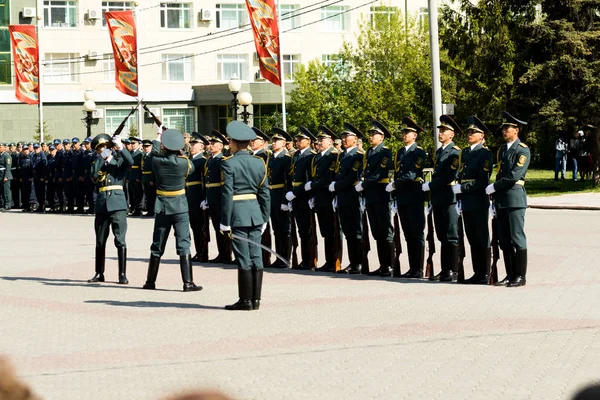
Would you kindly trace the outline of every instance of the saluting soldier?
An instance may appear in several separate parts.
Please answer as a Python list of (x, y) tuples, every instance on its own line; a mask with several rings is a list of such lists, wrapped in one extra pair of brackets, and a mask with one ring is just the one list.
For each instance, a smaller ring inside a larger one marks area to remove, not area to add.
[(45, 213), (46, 187), (46, 177), (47, 159), (46, 155), (42, 150), (40, 144), (36, 143), (33, 145), (34, 149), (34, 153), (32, 156), (32, 161), (34, 180), (34, 191), (36, 199), (37, 209), (33, 210), (41, 213)]
[(456, 183), (456, 179), (460, 162), (460, 148), (454, 144), (453, 140), (455, 133), (461, 134), (461, 129), (449, 115), (441, 115), (438, 127), (438, 136), (441, 146), (436, 151), (431, 182), (422, 183), (422, 189), (425, 193), (431, 189), (431, 202), (436, 235), (441, 244), (441, 252), (440, 256), (441, 266), (441, 271), (438, 279), (443, 282), (456, 282), (458, 277), (458, 268), (460, 253), (458, 229), (458, 213), (456, 209), (456, 197), (451, 187)]
[(156, 197), (156, 188), (154, 183), (151, 158), (152, 142), (151, 140), (143, 140), (142, 145), (144, 154), (143, 155), (141, 168), (142, 172), (142, 182), (144, 195), (146, 203), (146, 217), (154, 217), (154, 208)]
[(161, 258), (164, 253), (168, 237), (172, 227), (175, 232), (177, 254), (180, 258), (180, 267), (184, 292), (198, 291), (202, 290), (202, 286), (196, 286), (193, 280), (191, 254), (190, 247), (191, 243), (190, 236), (188, 206), (185, 187), (186, 178), (194, 171), (194, 166), (190, 160), (181, 154), (184, 144), (183, 134), (176, 130), (167, 129), (162, 133), (158, 133), (152, 148), (152, 168), (157, 190), (157, 197), (155, 205), (155, 214), (153, 240), (151, 247), (151, 254), (148, 268), (147, 281), (142, 288), (154, 290)]
[[(272, 152), (265, 147), (270, 139), (266, 134), (256, 127), (250, 128), (253, 130), (256, 136), (254, 139), (250, 140), (249, 145), (251, 150), (251, 154), (262, 159), (265, 162), (265, 166), (268, 166)], [(260, 243), (266, 247), (271, 248), (271, 231), (269, 228), (269, 221), (267, 221), (267, 228), (263, 233)], [(265, 250), (262, 251), (263, 259), (263, 267), (268, 269), (271, 265), (271, 253)]]
[(500, 247), (503, 251), (505, 266), (507, 274), (506, 278), (496, 284), (500, 286), (517, 287), (526, 285), (527, 259), (527, 247), (524, 226), (525, 213), (527, 206), (527, 200), (525, 188), (525, 177), (530, 161), (530, 151), (527, 145), (519, 140), (520, 127), (528, 124), (514, 117), (504, 110), (502, 114), (503, 122), (501, 126), (504, 140), (507, 142), (499, 148), (497, 156), (498, 170), (495, 183), (490, 185), (486, 189), (486, 193), (493, 196), (497, 213), (498, 235)]
[(491, 261), (490, 237), (488, 224), (489, 214), (489, 198), (484, 189), (489, 185), (493, 156), (491, 151), (483, 145), (485, 134), (492, 135), (486, 125), (475, 116), (470, 116), (468, 120), (467, 135), (469, 146), (462, 150), (460, 158), (461, 162), (458, 175), (458, 183), (451, 188), (456, 195), (461, 194), (461, 206), (466, 235), (470, 245), (474, 275), (464, 282), (468, 284), (488, 284), (490, 279)]
[(10, 154), (8, 154), (7, 149), (6, 143), (0, 143), (0, 210), (10, 210), (12, 206), (12, 194), (10, 184), (11, 186), (12, 174), (11, 168), (12, 164), (12, 158)]
[(386, 191), (394, 193), (401, 225), (407, 245), (409, 264), (409, 270), (401, 276), (407, 278), (423, 278), (425, 242), (424, 233), (425, 224), (424, 201), (424, 193), (422, 189), (424, 163), (426, 159), (426, 152), (416, 142), (418, 134), (424, 130), (410, 117), (404, 117), (399, 128), (403, 136), (404, 146), (396, 152), (394, 162), (394, 181), (387, 186)]
[[(268, 187), (266, 165), (260, 157), (252, 157), (247, 150), (250, 140), (256, 137), (254, 131), (245, 124), (239, 121), (232, 121), (227, 126), (227, 132), (231, 139), (230, 144), (231, 156), (223, 160), (221, 167), (223, 176), (222, 199), (220, 230), (225, 233), (231, 233), (248, 239), (260, 244), (261, 236), (265, 229), (269, 218), (270, 198)], [(238, 285), (239, 299), (236, 303), (224, 307), (229, 310), (258, 310), (260, 306), (263, 276), (263, 265), (260, 247), (234, 238), (233, 247), (238, 267)]]
[(189, 217), (196, 253), (192, 258), (192, 262), (200, 262), (201, 253), (204, 247), (204, 213), (200, 206), (206, 197), (205, 191), (203, 185), (205, 165), (207, 161), (202, 152), (202, 144), (208, 144), (205, 138), (194, 132), (189, 142), (191, 156), (190, 160), (194, 166), (194, 171), (188, 175), (186, 182), (186, 193), (189, 211)]
[(338, 273), (361, 274), (363, 256), (362, 237), (363, 233), (361, 215), (358, 211), (360, 207), (360, 195), (354, 188), (362, 174), (364, 152), (360, 151), (357, 146), (358, 138), (364, 135), (350, 123), (344, 122), (344, 130), (341, 134), (344, 149), (339, 159), (334, 180), (328, 187), (335, 197), (341, 226), (347, 242), (349, 265)]
[(387, 277), (392, 275), (391, 267), (393, 262), (394, 253), (393, 230), (390, 216), (391, 210), (391, 201), (390, 194), (385, 190), (389, 181), (389, 172), (392, 166), (392, 152), (384, 143), (385, 137), (392, 137), (386, 127), (377, 120), (373, 120), (369, 129), (369, 141), (371, 146), (364, 157), (363, 179), (355, 186), (355, 190), (364, 196), (368, 219), (373, 237), (376, 241), (379, 261), (379, 268), (368, 275)]

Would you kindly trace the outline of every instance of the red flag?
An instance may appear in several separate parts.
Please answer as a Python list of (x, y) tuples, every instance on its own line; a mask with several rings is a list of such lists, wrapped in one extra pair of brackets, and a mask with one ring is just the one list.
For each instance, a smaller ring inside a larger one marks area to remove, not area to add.
[(9, 25), (15, 69), (16, 85), (15, 97), (20, 101), (29, 104), (39, 104), (39, 96), (40, 92), (39, 81), (39, 52), (35, 26), (31, 25)]
[(279, 34), (275, 4), (274, 0), (246, 0), (246, 2), (254, 34), (254, 39), (259, 60), (259, 64), (261, 73), (266, 79), (277, 85), (281, 86), (281, 62)]
[(107, 23), (113, 49), (115, 64), (115, 85), (118, 90), (127, 95), (134, 96), (138, 96), (138, 76), (137, 53), (137, 44), (136, 29), (132, 11), (119, 11), (105, 12), (105, 18)]

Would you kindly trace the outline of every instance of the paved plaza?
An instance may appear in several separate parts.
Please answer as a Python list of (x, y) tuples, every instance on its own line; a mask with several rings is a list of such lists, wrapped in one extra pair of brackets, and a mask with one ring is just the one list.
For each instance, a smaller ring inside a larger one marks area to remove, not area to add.
[[(172, 234), (160, 269), (156, 291), (140, 290), (146, 275), (153, 220), (140, 218), (129, 218), (128, 243), (128, 286), (117, 285), (116, 251), (109, 240), (106, 284), (86, 284), (94, 271), (93, 216), (30, 215), (18, 212), (0, 213), (0, 241), (2, 248), (0, 275), (0, 352), (10, 355), (20, 374), (44, 399), (161, 399), (171, 393), (191, 388), (218, 388), (239, 399), (568, 399), (582, 385), (600, 381), (600, 272), (599, 267), (600, 211), (529, 209), (526, 218), (529, 253), (528, 285), (522, 288), (501, 288), (370, 277), (267, 270), (260, 312), (229, 312), (221, 308), (237, 299), (236, 271), (232, 266), (208, 265), (194, 267), (194, 281), (204, 287), (204, 291), (184, 294)], [(468, 256), (465, 262), (468, 277), (472, 266)], [(370, 252), (372, 268), (376, 265), (376, 253)], [(402, 255), (402, 272), (406, 271), (407, 257)], [(215, 255), (216, 244), (211, 242), (211, 255)], [(499, 263), (501, 279), (505, 268)]]

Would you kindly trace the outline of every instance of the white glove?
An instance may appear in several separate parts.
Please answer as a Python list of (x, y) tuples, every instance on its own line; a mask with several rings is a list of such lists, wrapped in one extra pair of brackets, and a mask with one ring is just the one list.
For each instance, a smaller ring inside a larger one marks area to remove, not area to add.
[(452, 186), (452, 190), (454, 194), (458, 194), (462, 193), (462, 191), (461, 184), (456, 184)]
[(337, 182), (333, 181), (329, 186), (329, 191), (331, 192), (335, 192), (335, 183)]
[(296, 198), (296, 197), (292, 191), (288, 191), (290, 192), (287, 192), (285, 196), (286, 200), (290, 201), (290, 202)]
[(363, 198), (361, 198), (360, 201), (360, 209), (361, 213), (364, 213), (366, 210), (366, 200)]
[(206, 200), (203, 200), (200, 205), (201, 209), (203, 210), (207, 210), (209, 207)]
[(288, 205), (288, 209), (290, 212), (293, 211), (293, 207), (291, 202), (289, 202)]
[(163, 129), (164, 125), (160, 125), (162, 126), (157, 127), (157, 134), (161, 134), (163, 133)]
[(224, 233), (227, 232), (231, 231), (231, 227), (230, 226), (226, 226), (222, 224), (220, 224), (219, 227), (220, 231)]
[(358, 192), (360, 192), (364, 190), (362, 186), (362, 182), (360, 182), (356, 185), (355, 186), (355, 190)]
[(281, 208), (280, 206), (281, 211), (288, 212), (290, 211), (288, 205), (286, 204), (281, 204)]
[(398, 212), (397, 200), (396, 202), (395, 199), (392, 203), (391, 207), (392, 215), (397, 214)]
[(486, 194), (490, 195), (494, 193), (495, 192), (495, 188), (493, 184), (491, 184), (487, 186), (485, 192), (486, 190)]
[(394, 184), (394, 182), (391, 182), (387, 184), (385, 189), (386, 191), (387, 192), (391, 192), (395, 189)]
[(431, 212), (432, 210), (432, 206), (433, 205), (429, 204), (426, 209), (426, 213), (428, 216)]
[(422, 191), (426, 192), (430, 190), (429, 185), (430, 185), (429, 182), (426, 182), (422, 184)]
[(315, 204), (315, 200), (316, 199), (312, 198), (310, 200), (309, 198), (308, 204), (310, 209), (312, 210), (314, 208)]
[(333, 198), (332, 202), (332, 206), (335, 211), (337, 209), (337, 205), (338, 201), (337, 200), (337, 196)]
[(462, 202), (460, 201), (458, 201), (455, 206), (456, 211), (459, 216), (462, 215)]
[(261, 235), (264, 234), (265, 231), (267, 227), (267, 222), (266, 222), (262, 224), (261, 229)]
[(123, 146), (120, 135), (117, 135), (112, 138), (112, 143), (116, 146), (118, 150), (122, 150), (123, 148)]
[(304, 186), (305, 191), (309, 191), (311, 190), (312, 182), (313, 181), (308, 181), (310, 182), (307, 182)]
[(112, 151), (110, 149), (106, 148), (101, 152), (101, 157), (106, 160), (107, 159), (112, 155)]

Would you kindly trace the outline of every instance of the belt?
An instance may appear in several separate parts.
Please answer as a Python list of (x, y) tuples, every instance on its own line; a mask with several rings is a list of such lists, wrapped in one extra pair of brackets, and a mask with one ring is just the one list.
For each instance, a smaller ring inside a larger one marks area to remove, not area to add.
[(123, 186), (121, 185), (113, 185), (109, 186), (100, 187), (98, 192), (103, 192), (117, 190), (123, 190)]
[(281, 183), (283, 184), (279, 184), (271, 185), (270, 184), (269, 189), (274, 190), (272, 189), (277, 189), (284, 188), (285, 186), (285, 184)]
[(523, 186), (525, 185), (525, 181), (523, 180), (519, 180), (515, 182), (515, 184)]
[(461, 183), (473, 182), (477, 180), (475, 179), (461, 179), (461, 181), (460, 179)]
[(292, 182), (292, 186), (295, 187), (297, 187), (301, 185), (305, 184), (305, 182)]
[(152, 171), (142, 171), (143, 176), (144, 175), (147, 175), (152, 174)]
[(138, 169), (141, 167), (139, 166), (131, 166), (132, 169)]
[(181, 190), (171, 191), (167, 191), (157, 190), (156, 193), (157, 195), (166, 196), (174, 196), (185, 195), (185, 189), (179, 189)]
[(186, 182), (186, 187), (198, 185), (200, 185), (203, 183), (200, 181), (192, 181), (190, 182)]
[(208, 183), (204, 186), (207, 188), (221, 187), (221, 183)]
[(256, 194), (239, 194), (237, 195), (233, 195), (232, 199), (234, 200), (232, 201), (248, 200), (252, 200), (257, 198)]
[(390, 183), (390, 182), (389, 178), (385, 178), (380, 180), (376, 183), (386, 183), (384, 184)]

